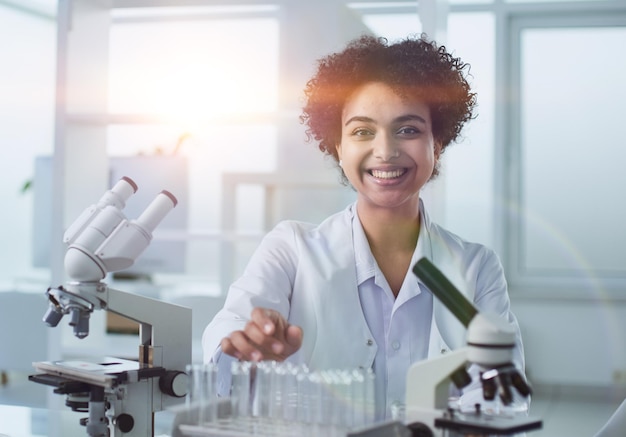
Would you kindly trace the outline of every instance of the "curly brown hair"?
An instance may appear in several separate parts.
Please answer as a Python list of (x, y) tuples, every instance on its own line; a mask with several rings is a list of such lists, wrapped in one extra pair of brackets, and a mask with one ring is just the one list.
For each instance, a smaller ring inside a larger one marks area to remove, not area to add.
[[(306, 132), (308, 140), (314, 139), (322, 152), (338, 160), (336, 145), (341, 139), (341, 114), (345, 102), (355, 89), (368, 82), (381, 82), (388, 85), (403, 98), (420, 100), (426, 103), (430, 110), (434, 140), (440, 145), (440, 155), (450, 143), (457, 140), (464, 124), (473, 117), (476, 98), (468, 83), (469, 65), (449, 53), (444, 46), (440, 46), (423, 35), (411, 36), (390, 45), (385, 37), (362, 36), (350, 42), (343, 51), (331, 54), (319, 60), (316, 74), (308, 81), (304, 90), (306, 102), (299, 120), (307, 126)], [(436, 166), (433, 177), (439, 173)]]

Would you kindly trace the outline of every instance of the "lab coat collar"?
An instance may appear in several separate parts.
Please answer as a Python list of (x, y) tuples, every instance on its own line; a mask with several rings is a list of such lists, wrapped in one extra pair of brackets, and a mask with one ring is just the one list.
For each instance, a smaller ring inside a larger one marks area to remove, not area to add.
[[(458, 245), (457, 237), (444, 229), (432, 221), (425, 207), (423, 200), (420, 198), (419, 207), (422, 220), (418, 245), (421, 245), (421, 254), (430, 260), (469, 300), (473, 302), (474, 290), (464, 278), (464, 263), (463, 256), (455, 249)], [(466, 329), (438, 298), (433, 298), (433, 314), (431, 327), (429, 347), (429, 356), (436, 356), (451, 350), (465, 346)], [(357, 218), (356, 201), (347, 208), (344, 225), (350, 223)], [(349, 260), (354, 260), (354, 251), (349, 254)], [(345, 244), (342, 249), (347, 253)], [(419, 284), (420, 279), (416, 278)], [(427, 288), (423, 283), (422, 287)]]

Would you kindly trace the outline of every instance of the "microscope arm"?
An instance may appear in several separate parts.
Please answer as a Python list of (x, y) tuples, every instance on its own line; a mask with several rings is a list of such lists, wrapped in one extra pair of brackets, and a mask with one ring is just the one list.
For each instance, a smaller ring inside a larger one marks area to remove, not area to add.
[[(450, 384), (452, 380), (450, 376), (465, 368), (468, 352), (467, 348), (462, 348), (447, 353), (439, 357), (421, 362), (419, 366), (411, 366), (407, 374), (406, 405), (411, 407), (427, 409), (434, 408), (440, 410), (446, 410), (450, 393)], [(441, 375), (448, 375), (442, 379)]]
[[(106, 310), (137, 322), (140, 326), (140, 347), (144, 350), (140, 351), (139, 362), (171, 369), (184, 370), (186, 365), (191, 362), (191, 345), (189, 341), (181, 341), (181, 339), (188, 339), (192, 337), (191, 326), (192, 309), (143, 296), (108, 288), (106, 294)], [(162, 354), (165, 347), (168, 354)]]

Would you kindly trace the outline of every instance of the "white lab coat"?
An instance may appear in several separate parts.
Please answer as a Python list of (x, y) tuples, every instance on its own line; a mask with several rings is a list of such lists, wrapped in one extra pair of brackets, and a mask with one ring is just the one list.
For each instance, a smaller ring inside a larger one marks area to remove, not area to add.
[[(250, 261), (242, 277), (232, 284), (223, 308), (204, 331), (203, 342), (204, 360), (210, 362), (222, 339), (233, 331), (243, 329), (254, 307), (265, 307), (277, 310), (292, 324), (302, 327), (304, 335), (301, 349), (288, 359), (293, 362), (306, 364), (312, 369), (332, 369), (371, 368), (377, 348), (362, 311), (356, 282), (355, 259), (351, 222), (356, 213), (356, 204), (352, 204), (344, 210), (331, 216), (319, 225), (290, 221), (281, 222), (264, 239)], [(430, 247), (430, 259), (452, 283), (456, 285), (480, 310), (498, 314), (508, 320), (517, 330), (517, 341), (514, 360), (520, 371), (524, 370), (523, 348), (516, 319), (511, 312), (506, 282), (500, 262), (495, 253), (484, 246), (467, 242), (432, 222), (421, 204), (425, 233), (420, 235)], [(466, 329), (435, 297), (430, 335), (428, 358), (434, 357), (465, 344)]]

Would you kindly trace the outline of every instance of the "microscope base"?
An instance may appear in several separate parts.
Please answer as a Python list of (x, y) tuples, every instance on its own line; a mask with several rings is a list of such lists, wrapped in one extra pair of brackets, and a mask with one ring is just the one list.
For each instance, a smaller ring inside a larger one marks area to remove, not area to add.
[(88, 435), (92, 437), (152, 437), (154, 428), (154, 412), (161, 410), (159, 386), (159, 378), (167, 374), (163, 367), (153, 367), (133, 361), (107, 357), (96, 361), (54, 361), (33, 363), (34, 367), (42, 373), (29, 376), (31, 381), (56, 387), (54, 393), (67, 395), (66, 405), (74, 411), (89, 413), (89, 417), (80, 420), (81, 425), (86, 427)]
[(518, 434), (519, 433), (541, 429), (543, 423), (540, 419), (527, 416), (496, 416), (481, 414), (464, 414), (458, 413), (451, 417), (446, 417), (435, 419), (435, 427), (457, 432), (460, 435), (494, 435), (501, 436)]
[(507, 436), (511, 436), (528, 431), (541, 429), (543, 420), (525, 415), (495, 415), (482, 412), (463, 412), (452, 410), (433, 409), (412, 407), (407, 409), (404, 422), (411, 430), (420, 430), (428, 428), (429, 432), (422, 434), (438, 437), (446, 435)]

